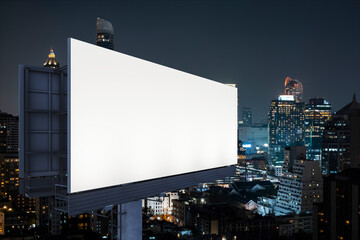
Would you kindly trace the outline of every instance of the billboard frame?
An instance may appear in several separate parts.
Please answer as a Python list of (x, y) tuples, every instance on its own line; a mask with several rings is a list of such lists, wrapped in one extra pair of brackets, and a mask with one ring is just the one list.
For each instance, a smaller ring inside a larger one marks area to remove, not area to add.
[[(64, 133), (65, 143), (62, 140), (52, 144), (51, 135), (55, 130), (51, 128), (52, 124), (48, 124), (48, 128), (44, 130), (32, 130), (29, 125), (33, 116), (39, 113), (45, 115), (49, 116), (49, 118), (44, 118), (44, 127), (46, 122), (51, 121), (52, 116), (56, 116), (61, 115), (68, 119), (70, 103), (70, 98), (68, 94), (70, 84), (66, 84), (66, 88), (61, 88), (60, 93), (55, 93), (51, 87), (54, 81), (61, 86), (68, 82), (70, 71), (67, 66), (57, 69), (34, 66), (19, 65), (19, 142), (20, 150), (19, 154), (20, 160), (19, 166), (20, 182), (20, 193), (26, 194), (29, 197), (55, 197), (55, 208), (60, 211), (66, 212), (72, 216), (86, 212), (98, 210), (106, 206), (120, 204), (152, 196), (156, 196), (163, 192), (172, 191), (189, 187), (206, 182), (211, 182), (231, 176), (235, 175), (235, 165), (221, 167), (148, 180), (109, 187), (87, 191), (74, 193), (68, 193), (68, 172), (69, 162), (68, 155), (70, 130), (69, 121), (65, 122), (62, 121), (61, 127), (58, 131)], [(34, 169), (39, 169), (39, 159), (28, 157), (32, 154), (35, 154), (39, 146), (34, 145), (29, 138), (32, 133), (39, 133), (39, 131), (48, 136), (48, 141), (47, 150), (39, 151), (48, 156), (46, 168), (34, 171)], [(40, 102), (36, 94), (30, 94), (36, 90), (31, 88), (29, 84), (34, 84), (41, 79), (48, 82), (48, 90), (39, 90), (37, 94), (48, 94), (47, 109), (36, 109)], [(55, 109), (51, 99), (52, 94), (59, 94), (66, 97), (67, 101), (60, 101), (60, 110), (58, 104)], [(55, 164), (51, 163), (53, 155), (58, 157)], [(35, 103), (34, 107), (30, 107), (28, 103)], [(61, 104), (65, 104), (63, 109)], [(32, 76), (31, 73), (37, 73)]]
[[(32, 196), (46, 196), (54, 194), (54, 184), (66, 184), (66, 174), (67, 170), (66, 159), (66, 149), (64, 143), (66, 133), (64, 127), (67, 116), (66, 108), (63, 103), (67, 98), (67, 91), (63, 88), (67, 83), (67, 66), (56, 69), (25, 65), (20, 65), (19, 70), (19, 166), (20, 192)], [(47, 146), (44, 146), (43, 142), (44, 136), (47, 140)]]

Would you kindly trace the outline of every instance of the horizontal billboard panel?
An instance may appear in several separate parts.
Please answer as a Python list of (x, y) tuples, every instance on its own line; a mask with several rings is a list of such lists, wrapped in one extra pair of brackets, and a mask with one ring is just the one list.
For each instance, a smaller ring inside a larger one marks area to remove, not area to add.
[(69, 105), (68, 138), (69, 193), (85, 191), (198, 171), (236, 164), (237, 152), (237, 89), (233, 87), (113, 51), (73, 39), (69, 39)]

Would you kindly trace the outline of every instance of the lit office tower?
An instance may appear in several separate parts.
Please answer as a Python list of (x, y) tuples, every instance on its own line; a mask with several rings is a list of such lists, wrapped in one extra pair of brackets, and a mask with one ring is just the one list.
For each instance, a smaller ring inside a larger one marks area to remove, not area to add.
[(284, 151), (284, 158), (283, 173), (281, 177), (274, 211), (275, 215), (286, 215), (295, 213), (298, 214), (310, 211), (313, 209), (313, 203), (318, 203), (322, 201), (322, 190), (323, 186), (322, 177), (320, 170), (319, 162), (310, 160), (306, 160), (306, 146), (297, 146), (295, 147), (286, 147)]
[(350, 167), (360, 167), (360, 103), (356, 101), (356, 98), (354, 94), (352, 103), (351, 102), (335, 113), (327, 123), (324, 130), (323, 137), (321, 163), (323, 174), (328, 174), (340, 172)]
[(60, 67), (60, 65), (56, 60), (55, 55), (52, 47), (50, 50), (49, 56), (48, 54), (48, 59), (46, 61), (43, 65), (45, 66), (43, 67), (56, 68)]
[(321, 146), (323, 138), (323, 132), (325, 128), (326, 122), (330, 119), (331, 115), (331, 109), (332, 111), (331, 105), (327, 101), (322, 98), (311, 98), (308, 103), (305, 107), (305, 145), (307, 148), (307, 159), (321, 161)]
[(251, 126), (252, 124), (252, 119), (251, 108), (249, 107), (243, 107), (242, 110), (242, 122), (243, 120), (242, 125), (245, 126)]
[(295, 97), (292, 95), (280, 95), (278, 99), (272, 101), (270, 108), (268, 117), (269, 123), (269, 164), (274, 167), (278, 167), (283, 165), (284, 151), (284, 147), (289, 146), (304, 146), (304, 119), (305, 103), (297, 101), (295, 101)]
[(100, 18), (97, 18), (96, 31), (96, 45), (109, 49), (114, 50), (114, 33), (112, 24), (110, 22)]

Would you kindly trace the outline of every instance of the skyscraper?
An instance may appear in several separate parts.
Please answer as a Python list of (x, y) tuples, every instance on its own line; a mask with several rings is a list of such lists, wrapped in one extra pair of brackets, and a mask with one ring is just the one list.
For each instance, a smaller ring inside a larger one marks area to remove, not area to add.
[(296, 102), (297, 100), (298, 102), (302, 100), (303, 91), (303, 87), (301, 82), (300, 81), (295, 79), (290, 79), (292, 78), (288, 77), (285, 80), (285, 94), (288, 95), (293, 95)]
[(360, 167), (360, 103), (356, 101), (356, 98), (354, 94), (352, 102), (351, 102), (335, 113), (327, 123), (323, 135), (321, 163), (323, 173), (327, 174), (340, 172), (349, 167)]
[(323, 138), (323, 132), (325, 128), (326, 122), (330, 119), (331, 115), (331, 109), (332, 111), (331, 105), (327, 101), (322, 98), (311, 98), (305, 108), (305, 145), (307, 148), (307, 159), (321, 161), (321, 146)]
[(252, 124), (252, 117), (251, 108), (249, 107), (243, 107), (242, 110), (242, 122), (243, 120), (242, 125), (245, 126), (251, 126)]
[(114, 32), (112, 24), (110, 22), (100, 18), (97, 18), (96, 31), (96, 45), (109, 49), (114, 50)]
[(270, 108), (268, 117), (269, 123), (269, 164), (272, 166), (282, 166), (283, 162), (284, 154), (284, 147), (289, 146), (304, 146), (304, 134), (305, 130), (304, 121), (305, 104), (303, 102), (295, 101), (295, 97), (292, 95), (280, 95), (278, 99), (272, 101)]
[(49, 56), (48, 54), (48, 59), (46, 61), (43, 65), (45, 66), (43, 67), (56, 68), (60, 67), (60, 65), (56, 60), (55, 55), (52, 47), (50, 50)]

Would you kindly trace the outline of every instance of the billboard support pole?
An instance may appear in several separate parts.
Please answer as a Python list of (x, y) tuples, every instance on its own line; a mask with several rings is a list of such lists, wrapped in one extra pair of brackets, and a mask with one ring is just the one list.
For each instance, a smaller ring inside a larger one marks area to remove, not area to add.
[(117, 240), (121, 240), (121, 213), (122, 215), (121, 208), (121, 204), (118, 204), (117, 207)]

